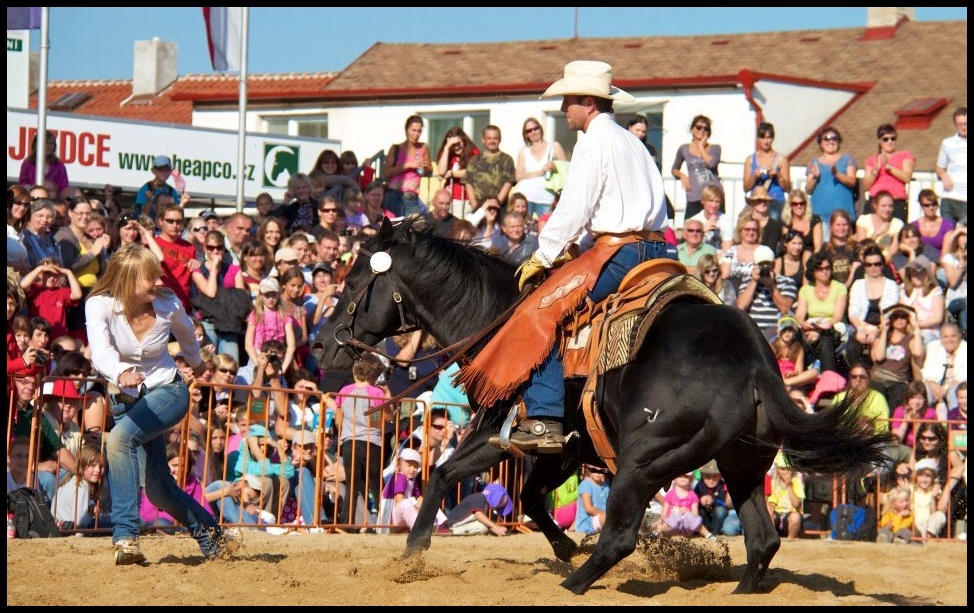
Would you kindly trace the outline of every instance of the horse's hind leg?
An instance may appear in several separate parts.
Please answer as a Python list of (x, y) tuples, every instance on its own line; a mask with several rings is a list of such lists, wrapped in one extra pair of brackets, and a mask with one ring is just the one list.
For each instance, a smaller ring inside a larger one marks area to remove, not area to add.
[(415, 522), (407, 537), (404, 556), (408, 557), (423, 550), (429, 549), (436, 515), (447, 493), (463, 479), (480, 473), (499, 463), (505, 456), (511, 457), (486, 443), (490, 433), (482, 430), (473, 434), (474, 439), (468, 441), (459, 447), (449, 460), (432, 472), (424, 493), (423, 500)]
[[(741, 521), (747, 555), (747, 564), (742, 578), (734, 593), (755, 593), (759, 591), (759, 583), (764, 577), (774, 556), (780, 547), (780, 538), (770, 518), (764, 493), (764, 471), (760, 468), (771, 461), (751, 460), (751, 466), (738, 472), (724, 466), (718, 461), (718, 465), (725, 480)], [(753, 455), (755, 450), (751, 446), (747, 452)]]
[(590, 558), (564, 581), (560, 584), (576, 594), (584, 594), (591, 585), (619, 562), (634, 551), (637, 543), (639, 529), (650, 497), (661, 489), (663, 479), (648, 481), (645, 475), (638, 474), (641, 468), (630, 465), (630, 468), (621, 468), (612, 483), (607, 503), (605, 525), (600, 532), (598, 541)]
[(520, 494), (523, 511), (532, 518), (552, 546), (555, 556), (560, 560), (569, 562), (577, 550), (576, 542), (566, 535), (550, 516), (545, 506), (545, 495), (564, 483), (570, 474), (578, 469), (578, 462), (567, 462), (555, 457), (538, 456)]

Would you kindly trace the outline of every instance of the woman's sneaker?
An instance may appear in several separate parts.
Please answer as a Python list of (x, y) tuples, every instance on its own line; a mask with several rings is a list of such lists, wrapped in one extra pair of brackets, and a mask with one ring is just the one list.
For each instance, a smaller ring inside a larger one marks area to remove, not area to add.
[(113, 549), (115, 565), (125, 565), (140, 564), (145, 561), (145, 556), (140, 550), (137, 539), (124, 539), (113, 543)]
[(242, 534), (238, 528), (232, 528), (223, 529), (217, 526), (208, 528), (202, 528), (198, 533), (193, 535), (197, 541), (201, 551), (206, 559), (215, 559), (220, 558), (227, 559), (242, 545)]

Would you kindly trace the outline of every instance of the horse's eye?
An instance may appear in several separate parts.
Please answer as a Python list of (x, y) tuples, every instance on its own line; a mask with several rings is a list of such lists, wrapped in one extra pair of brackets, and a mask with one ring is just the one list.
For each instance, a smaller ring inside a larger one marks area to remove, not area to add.
[(346, 280), (346, 287), (350, 290), (354, 292), (357, 288), (357, 283), (353, 281)]

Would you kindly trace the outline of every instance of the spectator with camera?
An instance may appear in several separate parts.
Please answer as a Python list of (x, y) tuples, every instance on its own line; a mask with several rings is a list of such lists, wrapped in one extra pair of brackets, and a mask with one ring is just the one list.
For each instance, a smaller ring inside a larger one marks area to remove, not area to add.
[(775, 259), (774, 252), (766, 245), (759, 245), (754, 249), (753, 262), (750, 278), (746, 284), (742, 284), (738, 292), (737, 305), (741, 310), (746, 311), (755, 322), (769, 342), (777, 335), (777, 325), (780, 318), (790, 313), (797, 297), (797, 289), (793, 279), (786, 275), (778, 274), (773, 270)]

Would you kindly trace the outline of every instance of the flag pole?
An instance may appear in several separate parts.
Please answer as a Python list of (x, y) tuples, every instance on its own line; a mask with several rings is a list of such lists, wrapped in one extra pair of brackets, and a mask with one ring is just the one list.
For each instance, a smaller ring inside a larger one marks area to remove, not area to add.
[[(46, 165), (47, 115), (47, 95), (49, 42), (49, 7), (41, 7), (40, 51), (39, 70), (38, 109), (37, 145), (35, 151), (35, 184), (43, 186), (45, 182)], [(51, 194), (52, 199), (58, 199), (60, 194)]]
[(240, 42), (241, 41), (240, 55), (239, 99), (238, 161), (236, 207), (238, 212), (242, 212), (244, 207), (244, 186), (246, 170), (245, 162), (246, 142), (247, 85), (248, 36), (249, 26), (249, 7), (242, 7)]

